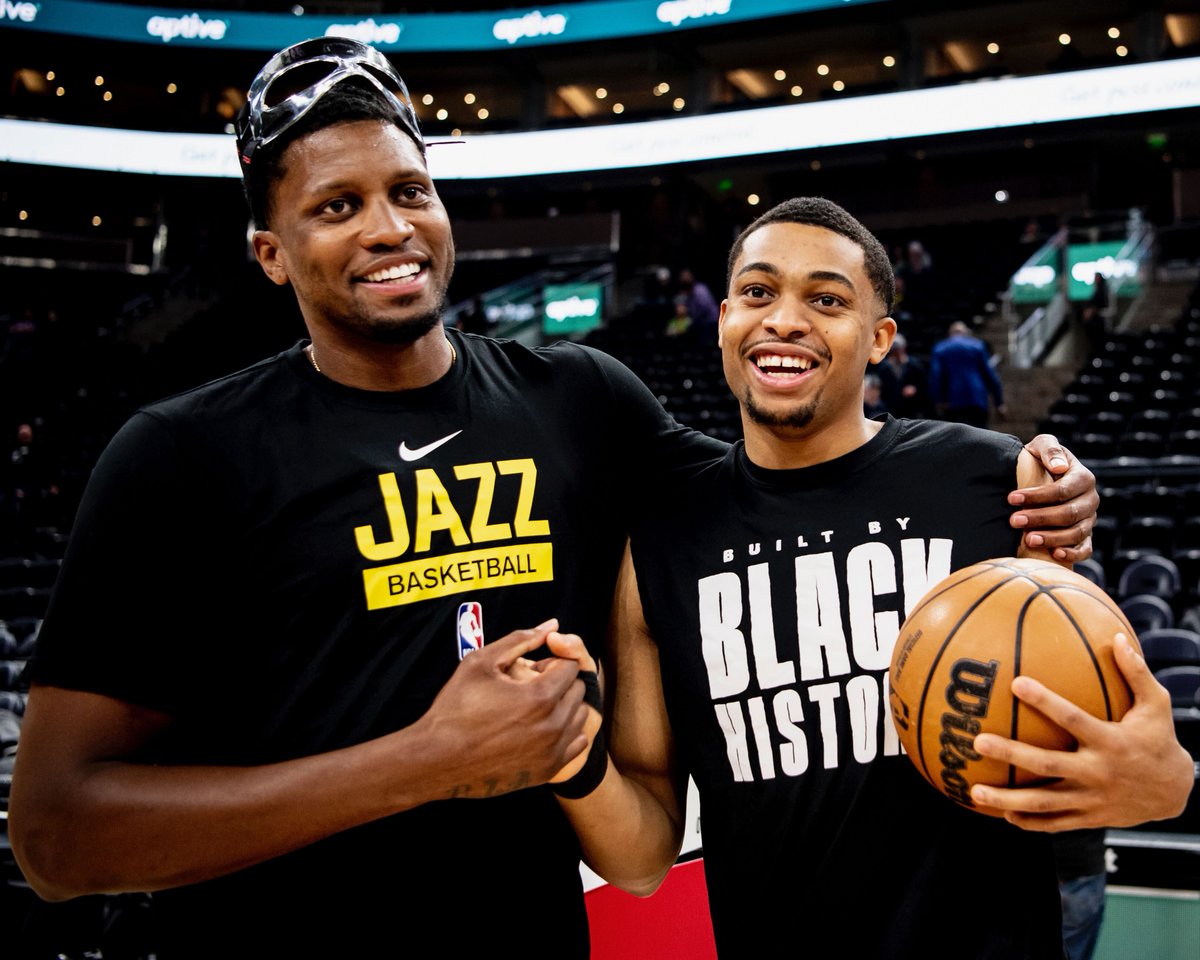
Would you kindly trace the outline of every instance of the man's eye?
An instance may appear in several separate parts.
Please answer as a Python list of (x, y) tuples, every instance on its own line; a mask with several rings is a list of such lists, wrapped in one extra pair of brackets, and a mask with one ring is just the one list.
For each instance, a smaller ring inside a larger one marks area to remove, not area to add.
[(767, 292), (765, 288), (759, 285), (752, 285), (745, 288), (745, 294), (749, 297), (755, 299), (761, 298), (767, 295)]
[(840, 305), (841, 301), (838, 297), (828, 294), (817, 296), (817, 301), (821, 306), (828, 307), (832, 307)]
[(344, 214), (350, 210), (350, 205), (348, 201), (343, 198), (337, 198), (327, 202), (322, 209), (326, 212), (337, 215)]
[(404, 199), (412, 201), (418, 200), (425, 197), (426, 191), (418, 184), (407, 184), (400, 189), (400, 194)]

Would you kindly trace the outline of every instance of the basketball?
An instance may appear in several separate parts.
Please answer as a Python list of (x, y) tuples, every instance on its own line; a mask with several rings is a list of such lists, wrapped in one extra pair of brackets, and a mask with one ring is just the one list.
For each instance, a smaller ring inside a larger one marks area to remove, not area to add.
[(1093, 715), (1106, 720), (1120, 720), (1133, 701), (1112, 653), (1113, 638), (1121, 631), (1136, 644), (1134, 632), (1116, 604), (1097, 585), (1058, 565), (1045, 560), (1000, 558), (981, 562), (952, 574), (927, 593), (902, 624), (890, 667), (890, 707), (901, 743), (920, 773), (936, 788), (957, 803), (980, 812), (999, 814), (975, 804), (968, 793), (975, 782), (1004, 787), (1031, 786), (1038, 778), (1005, 763), (980, 756), (974, 749), (975, 736), (985, 731), (1050, 749), (1073, 749), (1074, 738), (1035, 709), (1018, 701), (1009, 688), (1016, 675), (1030, 676)]

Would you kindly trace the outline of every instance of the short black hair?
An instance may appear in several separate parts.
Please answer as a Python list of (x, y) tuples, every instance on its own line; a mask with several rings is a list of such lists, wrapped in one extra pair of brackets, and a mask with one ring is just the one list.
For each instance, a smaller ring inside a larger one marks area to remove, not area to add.
[[(377, 120), (394, 124), (407, 135), (412, 136), (397, 117), (395, 108), (384, 100), (380, 93), (365, 81), (351, 77), (336, 85), (310, 108), (296, 123), (268, 145), (259, 148), (249, 166), (244, 167), (243, 188), (256, 228), (262, 230), (269, 229), (270, 187), (286, 173), (282, 160), (288, 146), (303, 136), (337, 124), (365, 120)], [(424, 143), (417, 142), (417, 146), (424, 156)]]
[(891, 262), (884, 247), (866, 227), (836, 203), (821, 197), (801, 197), (784, 201), (766, 212), (750, 224), (735, 240), (728, 259), (726, 286), (727, 291), (732, 280), (734, 266), (748, 237), (761, 228), (776, 223), (795, 223), (822, 227), (850, 239), (863, 250), (865, 270), (873, 288), (890, 315), (895, 299), (895, 278)]

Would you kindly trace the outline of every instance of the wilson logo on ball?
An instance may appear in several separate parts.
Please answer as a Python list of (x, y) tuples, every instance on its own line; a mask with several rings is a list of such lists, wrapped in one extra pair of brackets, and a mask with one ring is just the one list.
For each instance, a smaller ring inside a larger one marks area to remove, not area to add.
[(999, 663), (995, 659), (986, 663), (968, 658), (959, 658), (950, 669), (951, 681), (945, 689), (946, 704), (950, 709), (942, 714), (940, 743), (942, 747), (938, 757), (942, 767), (940, 775), (947, 795), (966, 806), (973, 806), (968, 793), (970, 784), (961, 771), (971, 762), (982, 758), (974, 749), (974, 738), (980, 732), (982, 719), (986, 718)]

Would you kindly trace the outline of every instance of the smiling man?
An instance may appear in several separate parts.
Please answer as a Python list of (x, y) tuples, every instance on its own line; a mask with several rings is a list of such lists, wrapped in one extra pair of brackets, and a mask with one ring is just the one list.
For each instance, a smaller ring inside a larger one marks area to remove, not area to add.
[[(741, 407), (745, 441), (643, 505), (617, 599), (617, 635), (609, 661), (612, 761), (601, 787), (586, 798), (564, 801), (595, 869), (614, 883), (641, 894), (655, 888), (682, 837), (682, 775), (694, 776), (701, 798), (705, 867), (718, 949), (723, 958), (829, 953), (856, 958), (966, 957), (1061, 958), (1058, 888), (1046, 830), (1133, 823), (1178, 814), (1191, 786), (1191, 763), (1173, 735), (1169, 698), (1126, 643), (1117, 658), (1135, 693), (1136, 705), (1119, 725), (1089, 719), (1035, 684), (1020, 694), (1078, 737), (1077, 753), (1032, 750), (995, 738), (979, 737), (976, 748), (1061, 780), (1043, 789), (981, 791), (972, 802), (1009, 811), (1015, 825), (947, 801), (926, 784), (903, 755), (888, 711), (887, 672), (900, 623), (927, 590), (952, 571), (987, 558), (1031, 551), (1008, 523), (1008, 490), (1041, 482), (1041, 467), (1015, 438), (955, 424), (863, 418), (863, 369), (884, 359), (894, 336), (892, 271), (884, 250), (863, 226), (830, 201), (798, 198), (775, 207), (746, 229), (730, 253), (727, 299), (722, 303), (719, 334), (726, 378)], [(561, 657), (578, 654), (577, 640), (555, 636), (550, 645)]]
[[(94, 471), (39, 643), (12, 795), (10, 830), (18, 859), (35, 889), (51, 899), (122, 890), (154, 890), (164, 957), (420, 955), (481, 956), (518, 937), (523, 956), (569, 958), (588, 953), (576, 837), (547, 782), (581, 760), (589, 714), (574, 655), (530, 667), (521, 656), (557, 639), (557, 621), (596, 644), (605, 634), (628, 521), (648, 492), (721, 455), (726, 447), (677, 427), (643, 385), (612, 359), (569, 343), (536, 350), (445, 330), (439, 319), (455, 256), (446, 212), (435, 190), (405, 86), (380, 53), (352, 41), (325, 37), (275, 56), (252, 85), (237, 144), (256, 231), (253, 248), (268, 278), (295, 289), (310, 340), (243, 371), (144, 408), (122, 429)], [(1083, 470), (1062, 485), (1033, 490), (1020, 514), (1069, 554), (1086, 547), (1094, 493)], [(576, 797), (593, 786), (588, 767), (555, 789)]]
[(369, 950), (400, 955), (418, 927), (453, 957), (492, 950), (497, 931), (536, 923), (540, 938), (523, 951), (529, 956), (584, 957), (588, 947), (575, 837), (546, 782), (584, 748), (585, 707), (574, 661), (554, 659), (521, 684), (506, 672), (519, 656), (541, 646), (558, 618), (589, 638), (603, 637), (639, 474), (721, 446), (677, 426), (633, 375), (608, 357), (568, 344), (537, 351), (444, 330), (440, 315), (455, 261), (449, 221), (426, 168), (423, 144), (402, 82), (380, 53), (332, 37), (299, 45), (272, 59), (253, 86), (237, 141), (256, 231), (253, 248), (268, 278), (295, 291), (310, 338), (274, 359), (142, 409), (119, 433), (94, 471), (39, 644), (12, 798), (13, 847), (35, 890), (54, 900), (92, 892), (154, 890), (163, 957), (352, 956)]

